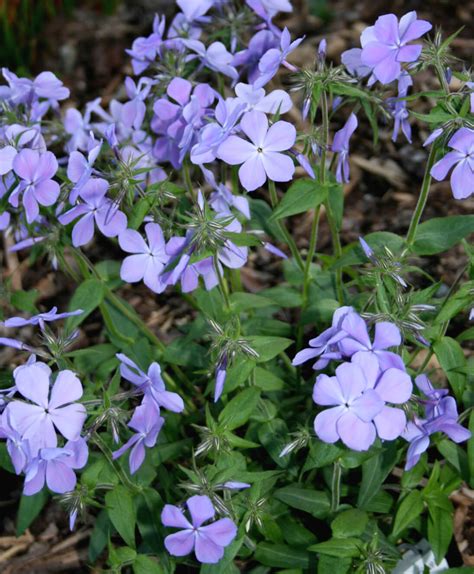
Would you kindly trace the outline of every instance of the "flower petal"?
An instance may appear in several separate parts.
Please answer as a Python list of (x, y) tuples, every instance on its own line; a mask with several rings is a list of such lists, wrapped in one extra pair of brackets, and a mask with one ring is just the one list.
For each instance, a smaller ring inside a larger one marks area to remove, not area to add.
[(27, 365), (15, 371), (15, 383), (18, 390), (22, 395), (22, 396), (43, 407), (43, 408), (47, 408), (48, 404), (49, 386), (49, 377), (48, 373), (35, 363), (31, 365)]
[(166, 504), (163, 509), (161, 515), (161, 520), (163, 525), (168, 527), (185, 528), (192, 528), (191, 523), (187, 519), (181, 509), (174, 505)]
[(76, 374), (69, 370), (64, 370), (59, 373), (53, 386), (51, 393), (49, 404), (49, 409), (53, 409), (76, 401), (82, 397), (83, 391), (82, 385)]
[(278, 182), (283, 182), (290, 181), (293, 177), (295, 171), (295, 167), (292, 159), (288, 156), (279, 152), (267, 151), (265, 150), (261, 155), (263, 166), (267, 175), (270, 180)]
[(411, 395), (413, 388), (412, 382), (410, 376), (405, 372), (399, 369), (394, 368), (390, 368), (383, 373), (375, 388), (376, 392), (384, 401), (399, 404), (408, 401)]
[(374, 423), (376, 427), (378, 436), (384, 440), (394, 440), (402, 434), (406, 425), (406, 417), (403, 410), (396, 408), (385, 406), (381, 412), (374, 418)]
[(375, 426), (372, 423), (363, 421), (352, 412), (348, 411), (338, 419), (336, 426), (341, 440), (350, 448), (357, 451), (361, 451), (368, 450), (375, 440), (376, 436)]
[(253, 191), (264, 185), (267, 177), (263, 164), (261, 156), (262, 155), (257, 152), (248, 159), (242, 165), (239, 170), (239, 178), (242, 185), (247, 191)]
[(50, 416), (52, 421), (61, 434), (66, 438), (70, 440), (76, 440), (80, 437), (80, 433), (87, 416), (86, 410), (83, 404), (75, 403), (66, 406), (50, 410)]
[(180, 532), (175, 533), (168, 536), (164, 539), (164, 544), (167, 550), (171, 555), (176, 556), (184, 556), (188, 554), (192, 551), (194, 547), (195, 537), (193, 530), (187, 529)]
[(196, 495), (189, 498), (186, 503), (191, 515), (192, 519), (192, 523), (194, 527), (199, 527), (205, 522), (215, 516), (215, 510), (209, 497), (204, 495)]
[(323, 411), (316, 416), (314, 423), (315, 434), (323, 441), (329, 443), (335, 443), (340, 438), (337, 429), (337, 422), (339, 419), (347, 410), (345, 406), (339, 406)]

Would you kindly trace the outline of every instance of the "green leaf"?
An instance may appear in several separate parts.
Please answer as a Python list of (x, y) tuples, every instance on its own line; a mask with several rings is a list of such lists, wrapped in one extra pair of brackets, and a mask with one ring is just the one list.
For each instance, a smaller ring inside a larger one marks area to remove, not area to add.
[(315, 439), (310, 442), (310, 449), (304, 466), (302, 471), (307, 471), (316, 468), (322, 468), (332, 463), (343, 454), (344, 450), (341, 448), (333, 444), (323, 442), (317, 439)]
[(465, 451), (461, 446), (454, 443), (448, 439), (444, 439), (436, 444), (438, 450), (442, 455), (456, 470), (462, 479), (467, 482), (469, 481), (469, 467), (468, 458)]
[(105, 510), (99, 512), (97, 517), (90, 537), (88, 551), (89, 562), (94, 563), (104, 550), (111, 535), (113, 530), (113, 527)]
[(263, 308), (274, 305), (274, 302), (267, 298), (260, 295), (249, 293), (238, 292), (232, 294), (230, 298), (231, 305), (236, 312), (242, 312), (256, 309)]
[(297, 549), (291, 547), (283, 544), (271, 544), (267, 542), (263, 542), (258, 545), (255, 554), (255, 559), (266, 566), (281, 568), (297, 568), (308, 569), (310, 560), (309, 555), (305, 550)]
[(145, 488), (138, 496), (136, 500), (137, 504), (137, 525), (144, 544), (147, 550), (151, 552), (158, 553), (163, 552), (164, 547), (163, 545), (164, 531), (158, 518), (163, 507), (163, 502), (157, 491), (153, 488)]
[(453, 534), (453, 529), (452, 514), (436, 506), (429, 506), (428, 529), (428, 539), (431, 545), (437, 564), (439, 564), (446, 554)]
[(323, 203), (326, 199), (328, 194), (328, 187), (322, 185), (315, 180), (307, 178), (302, 178), (294, 182), (285, 193), (281, 201), (271, 216), (271, 220), (277, 220), (286, 217), (305, 212), (309, 210), (317, 207)]
[(366, 512), (356, 509), (350, 509), (340, 513), (333, 521), (331, 524), (332, 533), (334, 538), (347, 538), (353, 536), (360, 536), (364, 531), (367, 525), (369, 517)]
[(39, 295), (38, 290), (34, 289), (29, 291), (25, 291), (21, 290), (15, 291), (11, 294), (11, 304), (14, 308), (24, 312), (33, 314), (37, 312), (37, 310), (35, 306), (35, 302)]
[(450, 383), (457, 400), (460, 401), (465, 388), (466, 380), (466, 376), (462, 371), (466, 366), (466, 359), (462, 349), (457, 341), (449, 337), (444, 337), (433, 345), (434, 352)]
[[(383, 232), (376, 232), (365, 235), (364, 239), (376, 254), (382, 252), (386, 247), (395, 254), (401, 251), (404, 243), (404, 239), (394, 233), (381, 231)], [(363, 264), (369, 262), (358, 241), (351, 244), (343, 249), (343, 254), (340, 259), (332, 265), (333, 269), (341, 268), (347, 266)]]
[(234, 571), (230, 568), (232, 568), (234, 559), (237, 553), (240, 549), (243, 542), (243, 538), (239, 538), (241, 539), (234, 540), (232, 544), (231, 544), (225, 548), (224, 555), (217, 564), (203, 564), (200, 570), (200, 574), (227, 574)]
[(270, 371), (266, 369), (260, 367), (256, 367), (254, 371), (254, 384), (262, 390), (267, 392), (280, 390), (284, 388), (285, 384), (284, 380), (275, 375)]
[(423, 223), (418, 228), (412, 250), (419, 255), (431, 255), (446, 251), (456, 244), (464, 238), (474, 232), (474, 215), (460, 215), (456, 216), (448, 216), (440, 218), (434, 218)]
[(423, 512), (424, 508), (423, 498), (421, 492), (417, 490), (412, 490), (402, 501), (396, 513), (393, 528), (393, 536), (396, 537), (406, 528)]
[(248, 344), (258, 353), (258, 358), (256, 358), (256, 363), (261, 363), (266, 362), (276, 357), (279, 353), (283, 351), (293, 343), (293, 340), (281, 337), (258, 336), (247, 337)]
[(220, 426), (228, 430), (232, 430), (244, 425), (255, 410), (260, 397), (260, 390), (254, 387), (243, 390), (232, 399), (228, 403), (221, 412), (218, 419)]
[(362, 464), (362, 480), (357, 501), (357, 506), (362, 509), (368, 510), (368, 506), (371, 501), (378, 493), (383, 482), (397, 462), (397, 453), (396, 444), (393, 442), (384, 448), (383, 452), (371, 458)]
[(346, 574), (348, 573), (352, 563), (352, 558), (344, 558), (329, 556), (324, 554), (319, 556), (318, 565), (318, 574)]
[(134, 574), (165, 574), (164, 568), (157, 562), (153, 560), (149, 557), (140, 553), (136, 558), (133, 564), (133, 570)]
[(343, 215), (344, 207), (344, 195), (343, 186), (338, 183), (333, 183), (330, 188), (328, 192), (328, 199), (327, 203), (332, 213), (337, 230), (340, 231), (342, 224)]
[(22, 495), (17, 515), (17, 520), (16, 535), (21, 536), (32, 523), (41, 511), (48, 499), (48, 495), (45, 489), (43, 489), (36, 494), (30, 496)]
[(318, 518), (324, 518), (328, 515), (330, 507), (330, 502), (328, 494), (326, 492), (307, 489), (295, 486), (287, 486), (276, 491), (274, 495), (277, 499), (283, 502), (289, 506), (306, 512)]
[(105, 290), (103, 282), (96, 279), (88, 279), (79, 286), (72, 297), (69, 306), (69, 310), (72, 311), (82, 309), (83, 313), (79, 315), (67, 318), (65, 324), (67, 329), (71, 331), (79, 326), (104, 300)]
[(280, 457), (280, 454), (285, 445), (288, 440), (288, 428), (285, 422), (281, 419), (275, 419), (258, 425), (258, 437), (261, 443), (270, 455), (272, 459), (279, 467), (284, 468), (288, 466), (289, 461), (289, 457)]
[(136, 515), (133, 498), (128, 489), (118, 484), (113, 490), (106, 493), (105, 500), (109, 517), (114, 526), (127, 545), (131, 547), (135, 547), (135, 535)]
[(342, 539), (338, 538), (334, 538), (327, 541), (310, 546), (308, 550), (331, 556), (344, 558), (347, 557), (356, 557), (360, 555), (360, 551), (361, 543), (359, 539), (355, 538), (348, 538)]

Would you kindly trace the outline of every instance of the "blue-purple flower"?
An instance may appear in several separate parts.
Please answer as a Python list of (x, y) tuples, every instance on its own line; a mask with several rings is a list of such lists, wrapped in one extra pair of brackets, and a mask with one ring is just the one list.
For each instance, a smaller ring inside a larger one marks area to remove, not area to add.
[(445, 179), (449, 171), (454, 167), (450, 179), (453, 196), (457, 199), (465, 199), (474, 194), (474, 129), (463, 127), (456, 131), (447, 144), (453, 151), (449, 152), (432, 167), (431, 172), (432, 177), (439, 181)]
[(330, 377), (323, 374), (317, 377), (313, 392), (313, 399), (316, 404), (331, 407), (317, 415), (314, 424), (315, 432), (323, 442), (333, 443), (340, 439), (345, 445), (354, 450), (367, 450), (373, 443), (377, 435), (384, 440), (393, 440), (402, 434), (406, 424), (406, 418), (403, 410), (386, 404), (403, 404), (411, 397), (412, 385), (409, 375), (403, 370), (391, 368), (380, 374), (379, 364), (375, 357), (362, 353), (358, 353), (353, 356), (351, 363), (345, 363), (337, 367), (335, 377)]
[(160, 431), (164, 423), (164, 419), (160, 415), (159, 407), (152, 401), (144, 401), (141, 405), (136, 408), (128, 426), (136, 431), (128, 441), (119, 449), (112, 454), (114, 460), (123, 455), (127, 450), (131, 449), (129, 460), (130, 473), (133, 474), (138, 470), (143, 463), (146, 453), (146, 448), (152, 448), (156, 443)]
[(418, 20), (416, 12), (412, 11), (404, 15), (399, 21), (393, 13), (380, 16), (374, 25), (365, 29), (360, 37), (362, 46), (361, 63), (372, 68), (374, 76), (383, 84), (387, 84), (395, 80), (400, 76), (402, 69), (401, 64), (415, 62), (419, 58), (422, 48), (420, 44), (410, 44), (408, 43), (419, 38), (431, 29), (432, 25), (428, 21)]
[(215, 510), (208, 496), (195, 495), (188, 499), (186, 503), (191, 518), (190, 522), (183, 512), (178, 506), (166, 504), (163, 509), (161, 516), (161, 520), (164, 526), (177, 528), (181, 531), (167, 536), (164, 541), (165, 547), (172, 556), (184, 556), (194, 551), (198, 562), (213, 564), (219, 562), (224, 553), (224, 549), (230, 544), (237, 534), (237, 527), (230, 518), (223, 518), (208, 524), (204, 524), (215, 517)]
[(239, 178), (244, 188), (248, 191), (253, 191), (266, 183), (267, 177), (271, 180), (279, 182), (286, 182), (292, 179), (295, 169), (293, 162), (290, 157), (280, 152), (288, 150), (294, 145), (296, 137), (296, 131), (293, 125), (284, 121), (278, 121), (269, 127), (267, 116), (262, 112), (253, 111), (245, 113), (239, 126), (250, 141), (245, 140), (233, 134), (218, 147), (217, 156), (222, 160), (231, 165), (237, 165), (242, 164), (239, 170)]
[(350, 174), (349, 155), (349, 143), (351, 137), (358, 125), (357, 116), (352, 112), (345, 124), (340, 130), (335, 133), (332, 146), (332, 151), (338, 154), (338, 161), (336, 169), (336, 180), (340, 183), (349, 181)]

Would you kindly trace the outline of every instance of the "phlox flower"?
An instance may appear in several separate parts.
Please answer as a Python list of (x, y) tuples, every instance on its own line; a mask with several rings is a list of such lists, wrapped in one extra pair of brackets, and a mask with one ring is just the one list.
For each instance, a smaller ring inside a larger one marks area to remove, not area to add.
[(200, 19), (204, 16), (215, 3), (215, 0), (177, 0), (177, 4), (181, 10), (185, 17), (188, 22), (192, 22)]
[(443, 432), (453, 441), (457, 443), (468, 440), (472, 434), (458, 423), (458, 414), (456, 402), (453, 397), (446, 396), (448, 391), (444, 389), (435, 389), (426, 375), (421, 375), (416, 378), (415, 383), (427, 399), (420, 399), (420, 403), (425, 405), (425, 418), (414, 417), (413, 421), (408, 422), (406, 429), (402, 436), (411, 443), (408, 449), (405, 470), (408, 470), (418, 463), (422, 453), (429, 447), (431, 435), (437, 432)]
[(146, 401), (136, 408), (128, 426), (137, 432), (119, 449), (112, 454), (114, 460), (123, 455), (127, 450), (131, 449), (129, 463), (130, 473), (133, 474), (138, 470), (143, 463), (146, 453), (145, 447), (148, 448), (155, 446), (159, 433), (165, 421), (160, 415), (159, 407), (152, 401)]
[(187, 519), (183, 511), (177, 506), (166, 504), (163, 509), (161, 516), (161, 520), (164, 526), (178, 528), (179, 532), (167, 536), (164, 541), (165, 547), (172, 556), (185, 556), (194, 550), (197, 560), (202, 563), (218, 563), (224, 553), (224, 548), (230, 544), (237, 534), (237, 527), (230, 518), (222, 518), (205, 526), (204, 524), (215, 517), (215, 510), (209, 497), (204, 495), (196, 495), (187, 500), (186, 505), (191, 517), (191, 522)]
[(10, 99), (14, 105), (25, 104), (30, 106), (39, 98), (47, 99), (53, 104), (61, 100), (67, 99), (71, 93), (63, 84), (52, 72), (48, 71), (42, 72), (33, 80), (26, 78), (20, 78), (4, 67), (2, 71), (4, 77), (7, 81), (11, 90)]
[(93, 166), (101, 150), (102, 145), (102, 141), (101, 141), (88, 152), (87, 157), (82, 153), (78, 151), (72, 151), (69, 156), (67, 171), (68, 178), (75, 184), (69, 196), (69, 202), (74, 205), (85, 184), (90, 180), (93, 172)]
[[(28, 440), (24, 439), (19, 431), (11, 424), (10, 420), (11, 416), (8, 410), (1, 415), (0, 422), (0, 438), (6, 439), (6, 443), (7, 451), (10, 457), (13, 466), (17, 475), (23, 471), (31, 457), (30, 452), (29, 444)], [(16, 391), (16, 387), (14, 387), (14, 391)]]
[(56, 428), (66, 439), (74, 441), (78, 439), (87, 415), (85, 407), (76, 401), (81, 398), (83, 391), (81, 383), (75, 374), (69, 370), (60, 371), (50, 391), (50, 383), (51, 371), (46, 364), (36, 362), (17, 368), (14, 372), (15, 385), (17, 390), (23, 398), (32, 401), (29, 403), (14, 399), (6, 408), (11, 426), (19, 432), (23, 439), (27, 439), (30, 444), (31, 453), (34, 457), (40, 448), (57, 447)]
[(451, 174), (450, 180), (453, 196), (457, 199), (465, 199), (474, 194), (474, 129), (463, 127), (456, 131), (447, 144), (453, 151), (448, 152), (444, 157), (434, 164), (430, 173), (438, 181), (445, 179), (449, 171), (455, 166)]
[(373, 26), (367, 28), (362, 32), (361, 39), (362, 50), (361, 57), (361, 63), (374, 69), (372, 74), (383, 84), (387, 84), (397, 79), (401, 73), (401, 63), (411, 63), (417, 61), (422, 49), (422, 45), (408, 43), (419, 38), (431, 29), (432, 25), (428, 21), (418, 20), (416, 12), (412, 11), (404, 15), (399, 21), (393, 13), (380, 16)]
[(296, 68), (290, 64), (286, 60), (290, 53), (296, 49), (304, 39), (304, 37), (298, 38), (292, 42), (289, 30), (285, 27), (281, 34), (279, 47), (269, 49), (261, 58), (258, 67), (260, 75), (255, 81), (254, 84), (256, 88), (260, 88), (267, 84), (277, 73), (281, 65), (283, 65), (291, 71), (296, 71)]
[(240, 51), (235, 54), (232, 62), (235, 67), (240, 68), (240, 74), (243, 75), (243, 72), (247, 72), (247, 78), (249, 83), (253, 84), (260, 75), (258, 67), (260, 61), (263, 55), (271, 49), (277, 48), (279, 42), (274, 33), (269, 30), (260, 30), (251, 38), (246, 48)]
[(153, 24), (153, 33), (147, 37), (139, 37), (134, 40), (132, 44), (132, 48), (126, 50), (127, 54), (131, 56), (132, 60), (132, 66), (134, 74), (138, 75), (145, 71), (160, 53), (163, 42), (163, 37), (166, 23), (165, 21), (165, 17), (160, 18), (156, 14)]
[(54, 204), (58, 198), (60, 191), (60, 187), (58, 183), (52, 180), (58, 168), (58, 164), (56, 158), (52, 152), (39, 153), (38, 151), (26, 148), (20, 151), (15, 157), (13, 161), (13, 170), (20, 179), (20, 182), (9, 198), (9, 203), (15, 207), (18, 207), (20, 195), (23, 195), (22, 201), (26, 214), (27, 222), (31, 223), (36, 220), (39, 215), (39, 205), (46, 206), (50, 206)]
[(29, 318), (15, 317), (11, 317), (0, 323), (0, 324), (7, 328), (22, 327), (28, 325), (39, 325), (43, 330), (45, 322), (51, 322), (78, 315), (83, 313), (82, 308), (71, 312), (57, 313), (57, 307), (52, 307), (49, 312), (40, 313)]
[(136, 84), (131, 77), (127, 77), (125, 80), (125, 88), (130, 101), (126, 102), (123, 106), (122, 111), (122, 120), (126, 127), (133, 128), (137, 130), (141, 127), (146, 113), (146, 106), (145, 101), (149, 94), (151, 89), (155, 82), (149, 78), (145, 77), (141, 77)]
[(317, 377), (313, 392), (313, 399), (316, 404), (333, 407), (317, 415), (314, 424), (315, 432), (323, 442), (334, 443), (340, 438), (345, 445), (354, 450), (367, 450), (373, 443), (377, 435), (384, 440), (394, 440), (404, 431), (406, 419), (403, 409), (387, 406), (386, 403), (402, 404), (410, 398), (412, 390), (411, 379), (407, 373), (399, 369), (391, 368), (380, 374), (378, 362), (375, 357), (358, 352), (353, 358), (351, 363), (345, 363), (337, 367), (334, 378), (323, 374)]
[(77, 480), (74, 470), (82, 468), (86, 465), (88, 458), (88, 449), (86, 441), (81, 437), (74, 441), (68, 441), (63, 448), (42, 448), (39, 452), (37, 457), (30, 461), (25, 471), (25, 480), (23, 494), (28, 495), (33, 495), (40, 491), (46, 482), (49, 489), (53, 492), (61, 494), (74, 490)]
[(245, 111), (260, 111), (269, 114), (275, 114), (278, 112), (282, 114), (287, 112), (292, 108), (293, 104), (291, 98), (288, 93), (281, 89), (274, 90), (267, 95), (264, 88), (258, 88), (251, 84), (238, 83), (235, 87), (235, 91), (238, 101), (246, 105)]
[(184, 39), (182, 41), (185, 46), (196, 54), (188, 57), (190, 59), (199, 58), (202, 65), (214, 71), (229, 77), (235, 81), (238, 77), (238, 73), (232, 64), (233, 59), (233, 55), (228, 51), (223, 43), (218, 41), (214, 42), (207, 47), (203, 43), (198, 40), (192, 39)]
[(118, 209), (110, 199), (106, 198), (106, 195), (109, 185), (107, 181), (101, 178), (91, 178), (83, 187), (79, 195), (83, 201), (59, 217), (59, 221), (64, 225), (68, 224), (79, 217), (80, 218), (73, 227), (72, 234), (72, 241), (74, 246), (77, 247), (84, 245), (91, 241), (94, 235), (94, 224), (96, 224), (102, 234), (108, 237), (117, 237), (126, 227), (127, 223), (127, 219), (124, 213)]
[(161, 293), (166, 287), (166, 283), (161, 279), (161, 274), (165, 266), (168, 262), (169, 258), (165, 250), (165, 242), (161, 228), (157, 223), (146, 223), (145, 230), (148, 242), (145, 241), (138, 231), (131, 229), (127, 229), (119, 235), (119, 245), (125, 252), (133, 254), (126, 257), (121, 265), (120, 275), (123, 280), (130, 283), (134, 283), (143, 280), (146, 286), (156, 293)]
[(144, 395), (156, 403), (157, 407), (163, 407), (173, 412), (182, 412), (184, 409), (184, 404), (182, 398), (176, 393), (167, 391), (161, 373), (161, 368), (159, 364), (154, 361), (149, 367), (147, 373), (140, 369), (137, 364), (124, 354), (117, 354), (117, 357), (121, 363), (120, 368), (121, 376), (139, 388)]
[(332, 151), (339, 154), (338, 157), (338, 161), (336, 169), (336, 180), (340, 183), (349, 181), (350, 174), (349, 155), (349, 143), (350, 139), (358, 125), (357, 116), (352, 112), (347, 121), (343, 127), (335, 133), (332, 146)]
[(245, 113), (242, 118), (240, 126), (245, 135), (249, 138), (250, 142), (233, 134), (218, 147), (217, 156), (222, 160), (231, 165), (237, 165), (242, 164), (239, 170), (239, 179), (246, 191), (253, 191), (262, 186), (268, 178), (273, 181), (282, 182), (291, 181), (295, 170), (293, 162), (290, 157), (281, 153), (289, 149), (294, 145), (296, 138), (296, 131), (293, 125), (284, 121), (279, 121), (269, 127), (268, 120), (264, 112), (253, 111)]

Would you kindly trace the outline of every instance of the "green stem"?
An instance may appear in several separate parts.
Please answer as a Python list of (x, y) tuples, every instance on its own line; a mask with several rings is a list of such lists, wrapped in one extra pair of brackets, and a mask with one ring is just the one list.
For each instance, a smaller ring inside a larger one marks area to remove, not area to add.
[(333, 472), (331, 484), (331, 512), (337, 512), (339, 507), (340, 499), (341, 477), (342, 471), (340, 461), (335, 461), (333, 468)]
[[(334, 254), (337, 261), (342, 255), (342, 248), (336, 221), (328, 199), (325, 203), (326, 212), (331, 234)], [(341, 306), (344, 304), (344, 297), (342, 275), (342, 269), (338, 268), (336, 271), (336, 291), (338, 300)]]
[(193, 186), (190, 174), (189, 165), (187, 161), (183, 161), (183, 170), (184, 180), (187, 188), (192, 197), (193, 201), (196, 201), (196, 194), (194, 189)]
[[(299, 268), (304, 272), (304, 263), (295, 242), (293, 238), (287, 229), (279, 219), (277, 223), (294, 258)], [(275, 209), (278, 204), (278, 198), (274, 181), (269, 180), (269, 189), (272, 208)]]
[(142, 490), (142, 488), (131, 481), (126, 474), (119, 465), (113, 460), (111, 451), (101, 438), (98, 433), (94, 433), (93, 439), (95, 443), (103, 453), (106, 459), (110, 465), (116, 473), (123, 485), (131, 490), (136, 493), (140, 493)]
[(215, 271), (217, 275), (219, 283), (219, 288), (223, 298), (225, 305), (226, 309), (230, 314), (232, 310), (229, 297), (228, 288), (225, 279), (222, 274), (220, 269), (218, 260), (217, 256), (214, 256), (214, 263)]
[(426, 204), (430, 190), (431, 178), (430, 172), (435, 160), (437, 147), (434, 143), (431, 148), (424, 174), (421, 190), (415, 210), (412, 217), (406, 239), (407, 247), (411, 247), (414, 242), (416, 235), (418, 226)]

